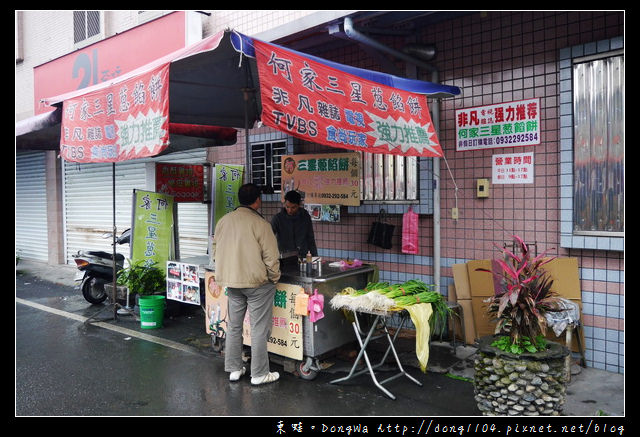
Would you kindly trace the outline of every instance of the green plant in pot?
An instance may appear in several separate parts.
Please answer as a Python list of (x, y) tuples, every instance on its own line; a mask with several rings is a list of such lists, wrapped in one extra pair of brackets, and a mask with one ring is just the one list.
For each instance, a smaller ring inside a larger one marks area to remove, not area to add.
[(487, 308), (488, 315), (497, 322), (495, 335), (481, 338), (479, 342), (480, 348), (476, 358), (474, 384), (479, 409), (486, 415), (558, 415), (565, 401), (566, 371), (564, 364), (568, 351), (564, 346), (554, 342), (546, 341), (544, 337), (547, 325), (545, 314), (552, 311), (562, 311), (559, 299), (551, 289), (553, 282), (549, 275), (542, 267), (556, 257), (546, 257), (546, 252), (534, 257), (521, 237), (514, 236), (514, 247), (518, 247), (520, 253), (514, 253), (505, 248), (499, 248), (504, 258), (492, 260), (492, 270), (482, 269), (476, 270), (492, 273), (494, 277), (494, 295), (490, 298)]
[(138, 296), (155, 294), (159, 291), (163, 291), (166, 287), (166, 280), (164, 271), (157, 267), (157, 262), (152, 264), (146, 264), (143, 260), (134, 264), (131, 264), (126, 268), (119, 271), (117, 277), (117, 284), (128, 287), (130, 293)]

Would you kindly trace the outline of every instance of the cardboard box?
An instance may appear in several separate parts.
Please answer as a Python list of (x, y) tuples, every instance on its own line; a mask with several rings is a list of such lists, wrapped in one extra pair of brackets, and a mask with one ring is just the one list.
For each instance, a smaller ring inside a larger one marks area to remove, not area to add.
[(493, 335), (495, 331), (496, 323), (490, 319), (487, 313), (488, 302), (485, 302), (490, 296), (476, 296), (471, 299), (471, 303), (476, 337), (479, 338), (488, 335)]
[[(496, 325), (487, 314), (487, 299), (494, 295), (494, 288), (493, 275), (489, 273), (476, 271), (477, 268), (491, 269), (491, 260), (472, 260), (465, 264), (456, 264), (452, 266), (455, 286), (453, 288), (457, 301), (463, 309), (465, 334), (464, 342), (470, 344), (480, 337), (494, 334)], [(543, 266), (553, 280), (552, 290), (562, 297), (575, 301), (581, 308), (581, 294), (577, 258), (557, 258)], [(584, 348), (584, 333), (581, 329), (574, 333), (571, 346), (571, 351), (579, 352), (576, 337), (579, 333)], [(557, 338), (552, 330), (548, 328), (547, 339), (565, 344), (566, 332)], [(462, 332), (462, 326), (459, 320), (460, 325), (456, 325), (456, 332)]]
[(475, 260), (467, 262), (467, 270), (470, 290), (472, 298), (478, 296), (494, 296), (494, 282), (492, 273), (488, 272), (476, 271), (477, 268), (483, 268), (491, 271), (491, 260)]
[(457, 332), (462, 332), (464, 327), (464, 340), (466, 344), (473, 344), (477, 338), (475, 328), (474, 318), (471, 298), (458, 301), (462, 309), (462, 320), (457, 321), (462, 325), (459, 330), (456, 326)]
[(578, 262), (577, 258), (557, 258), (541, 267), (548, 272), (551, 277), (554, 281), (552, 285), (551, 290), (555, 292), (560, 296), (572, 300), (581, 300), (581, 292), (578, 267)]
[(451, 302), (457, 302), (458, 300), (455, 284), (449, 284), (448, 287), (448, 295), (447, 300)]
[(456, 295), (458, 300), (467, 299), (471, 299), (471, 293), (467, 268), (467, 264), (456, 264), (452, 266), (452, 271), (455, 285), (455, 289)]

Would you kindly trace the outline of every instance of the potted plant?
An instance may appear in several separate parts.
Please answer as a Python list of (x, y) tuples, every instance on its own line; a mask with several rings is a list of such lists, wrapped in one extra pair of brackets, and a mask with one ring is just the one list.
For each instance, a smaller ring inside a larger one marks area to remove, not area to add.
[(491, 270), (476, 269), (494, 274), (494, 292), (488, 303), (487, 310), (490, 317), (497, 321), (495, 335), (481, 338), (475, 362), (475, 395), (478, 406), (484, 415), (558, 415), (564, 405), (567, 379), (564, 363), (569, 350), (560, 344), (545, 340), (546, 324), (545, 313), (552, 311), (562, 311), (558, 297), (551, 290), (552, 280), (542, 267), (556, 257), (546, 257), (546, 252), (533, 258), (528, 247), (520, 237), (514, 236), (514, 242), (520, 253), (516, 254), (504, 248), (500, 248), (504, 258), (493, 260)]
[(119, 271), (117, 277), (117, 284), (125, 286), (129, 289), (130, 294), (134, 294), (138, 296), (145, 295), (155, 294), (160, 291), (164, 292), (166, 285), (165, 272), (156, 266), (157, 262), (149, 265), (142, 261), (131, 265)]

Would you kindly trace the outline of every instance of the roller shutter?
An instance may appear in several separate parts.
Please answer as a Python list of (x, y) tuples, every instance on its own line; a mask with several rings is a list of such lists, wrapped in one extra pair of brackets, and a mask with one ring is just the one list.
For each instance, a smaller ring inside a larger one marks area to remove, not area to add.
[(25, 258), (46, 262), (48, 261), (47, 203), (46, 190), (45, 151), (16, 154), (15, 189), (15, 237), (16, 255)]
[[(72, 262), (71, 255), (82, 249), (99, 249), (111, 251), (111, 240), (103, 238), (103, 234), (113, 232), (113, 197), (112, 164), (79, 164), (64, 162), (65, 236), (67, 262)], [(116, 210), (116, 225), (118, 234), (131, 226), (131, 210), (132, 194), (134, 189), (147, 189), (146, 164), (155, 162), (202, 163), (206, 161), (206, 149), (199, 149), (152, 158), (120, 162), (115, 164)], [(178, 221), (180, 240), (180, 252), (182, 258), (206, 254), (208, 238), (208, 209), (206, 204), (178, 204)], [(117, 252), (129, 257), (129, 245), (117, 246)]]

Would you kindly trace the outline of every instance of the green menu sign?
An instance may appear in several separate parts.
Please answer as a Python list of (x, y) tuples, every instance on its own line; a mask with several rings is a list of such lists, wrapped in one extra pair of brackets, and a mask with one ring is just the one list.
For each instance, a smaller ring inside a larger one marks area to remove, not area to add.
[(214, 188), (214, 226), (222, 216), (229, 212), (234, 210), (239, 204), (237, 195), (239, 189), (243, 183), (243, 178), (244, 166), (240, 165), (216, 164), (214, 174), (215, 187)]
[(164, 270), (166, 263), (173, 255), (174, 248), (172, 243), (174, 236), (174, 197), (167, 194), (138, 190), (134, 190), (133, 199), (133, 216), (131, 262), (135, 264), (142, 262), (146, 265), (155, 265)]

